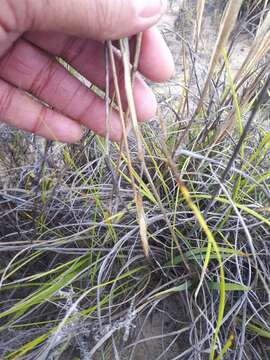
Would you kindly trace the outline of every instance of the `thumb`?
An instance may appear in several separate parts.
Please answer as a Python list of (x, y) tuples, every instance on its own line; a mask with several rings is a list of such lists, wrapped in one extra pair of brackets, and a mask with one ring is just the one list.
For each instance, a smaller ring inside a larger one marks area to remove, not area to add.
[(134, 34), (143, 31), (157, 22), (166, 9), (167, 0), (61, 0), (1, 0), (0, 30), (8, 32), (41, 31), (53, 31), (100, 40), (116, 39)]

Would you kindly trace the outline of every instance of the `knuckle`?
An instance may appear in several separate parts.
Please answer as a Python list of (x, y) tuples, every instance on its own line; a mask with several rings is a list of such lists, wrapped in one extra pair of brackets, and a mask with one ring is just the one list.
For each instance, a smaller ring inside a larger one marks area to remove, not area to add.
[(84, 119), (87, 119), (91, 113), (91, 111), (95, 105), (96, 97), (95, 97), (92, 92), (88, 98), (88, 104), (84, 107), (81, 110), (78, 116), (77, 121), (80, 124), (82, 124)]
[[(25, 55), (24, 49), (24, 45), (23, 41), (19, 40), (15, 45), (10, 48), (0, 61), (0, 76), (7, 79), (10, 73), (18, 75), (18, 80), (28, 78), (31, 76), (32, 72), (31, 63), (30, 65), (28, 59)], [(16, 86), (20, 87), (20, 83)]]
[(9, 110), (12, 106), (13, 101), (16, 90), (17, 89), (2, 82), (0, 84), (0, 117), (4, 119), (7, 115)]
[(24, 32), (28, 27), (31, 21), (31, 11), (30, 11), (33, 6), (31, 8), (31, 3), (27, 0), (1, 0), (0, 23), (0, 33), (6, 35), (12, 32)]
[(10, 1), (6, 0), (5, 0), (1, 7), (2, 7), (0, 14), (0, 28), (1, 40), (3, 40), (7, 37), (10, 32), (14, 31), (16, 27), (14, 13), (13, 7), (10, 5)]
[(29, 130), (31, 133), (38, 134), (42, 126), (44, 126), (45, 123), (46, 125), (46, 121), (49, 109), (45, 106), (40, 105), (42, 106), (41, 107), (37, 117), (35, 119), (32, 125), (30, 130)]
[(56, 68), (54, 60), (50, 58), (47, 62), (40, 70), (36, 75), (33, 80), (29, 90), (32, 93), (37, 97), (42, 97), (42, 95), (45, 90), (52, 80), (53, 79), (56, 72)]
[(62, 47), (59, 52), (59, 56), (63, 59), (68, 61), (70, 63), (76, 63), (77, 59), (79, 59), (81, 55), (87, 51), (87, 47), (89, 43), (88, 39), (82, 39), (74, 37), (69, 37)]

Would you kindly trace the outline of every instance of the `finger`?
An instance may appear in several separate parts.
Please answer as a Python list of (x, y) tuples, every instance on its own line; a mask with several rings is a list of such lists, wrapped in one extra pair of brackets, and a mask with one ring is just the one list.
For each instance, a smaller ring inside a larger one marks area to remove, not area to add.
[[(54, 58), (49, 56), (40, 50), (23, 40), (19, 40), (16, 44), (0, 62), (0, 77), (16, 86), (29, 92), (66, 116), (81, 123), (91, 129), (96, 133), (104, 136), (106, 132), (104, 102), (77, 79), (68, 73), (69, 72), (56, 62)], [(111, 129), (109, 134), (111, 139), (118, 141), (121, 137), (122, 130), (117, 112), (112, 110), (110, 117)]]
[[(105, 81), (104, 70), (104, 45), (99, 42), (91, 40), (85, 40), (59, 33), (37, 32), (30, 32), (23, 35), (27, 40), (46, 51), (56, 56), (62, 57), (66, 61), (92, 82), (101, 88), (104, 88)], [(174, 71), (174, 62), (171, 53), (162, 36), (156, 27), (153, 27), (144, 32), (143, 37), (141, 53), (140, 57), (139, 70), (144, 76), (150, 80), (159, 82), (167, 80), (171, 77)], [(118, 67), (120, 67), (121, 60), (118, 56)]]
[[(104, 46), (100, 43), (95, 41), (80, 39), (62, 34), (52, 33), (30, 33), (25, 35), (26, 39), (35, 45), (54, 55), (61, 57), (72, 66), (81, 74), (102, 90), (105, 90), (105, 73)], [(141, 77), (137, 76), (134, 86), (134, 97), (138, 120), (141, 121), (149, 120), (155, 115), (157, 106), (156, 100), (151, 89), (149, 88)], [(124, 107), (128, 106), (127, 105), (124, 83), (123, 72), (121, 61), (118, 56), (117, 64), (119, 79), (119, 84)], [(111, 95), (113, 95), (114, 91), (113, 81), (111, 72), (110, 76), (111, 89)]]
[(44, 137), (53, 140), (72, 143), (76, 142), (81, 138), (82, 132), (80, 125), (68, 118), (54, 111), (32, 99), (26, 94), (0, 79), (0, 120), (10, 125)]
[(130, 36), (136, 33), (143, 31), (156, 23), (165, 11), (167, 3), (165, 0), (90, 0), (37, 0), (33, 1), (25, 0), (2, 0), (1, 4), (0, 23), (2, 26), (2, 30), (6, 32), (19, 31), (23, 32), (27, 30), (56, 31), (100, 40), (121, 38), (125, 36)]
[[(57, 56), (61, 57), (85, 77), (101, 89), (105, 89), (105, 79), (104, 46), (100, 43), (95, 41), (79, 39), (62, 34), (40, 33), (27, 33), (25, 36), (27, 40), (47, 51)], [(157, 29), (153, 28), (146, 31), (143, 37), (141, 58), (139, 70), (148, 78), (155, 81), (164, 81), (171, 77), (174, 70), (174, 64), (172, 56), (163, 38)], [(134, 98), (139, 121), (147, 120), (151, 118), (155, 115), (157, 104), (152, 92), (142, 79), (137, 77), (135, 82), (134, 91)], [(122, 98), (125, 106), (127, 104), (126, 97), (124, 89), (123, 72), (120, 59), (118, 56), (117, 66), (119, 70), (120, 85)], [(114, 89), (112, 86), (112, 94)]]
[[(156, 26), (154, 26), (143, 32), (142, 40), (139, 63), (138, 70), (147, 78), (152, 81), (157, 82), (164, 82), (170, 79), (175, 71), (175, 67), (174, 60), (172, 54), (165, 41), (161, 33)], [(130, 47), (131, 59), (134, 59), (135, 51), (136, 51), (137, 37), (133, 36), (130, 41)], [(119, 42), (114, 40), (113, 45), (119, 49)]]
[(12, 32), (8, 34), (5, 34), (5, 38), (3, 38), (3, 33), (1, 37), (1, 25), (0, 28), (0, 59), (12, 45), (21, 35), (20, 33), (16, 32)]
[(155, 82), (162, 82), (166, 81), (171, 78), (175, 70), (174, 60), (170, 51), (163, 37), (156, 27), (154, 27), (145, 31), (143, 34), (141, 51), (141, 55), (139, 65), (139, 69), (146, 77)]

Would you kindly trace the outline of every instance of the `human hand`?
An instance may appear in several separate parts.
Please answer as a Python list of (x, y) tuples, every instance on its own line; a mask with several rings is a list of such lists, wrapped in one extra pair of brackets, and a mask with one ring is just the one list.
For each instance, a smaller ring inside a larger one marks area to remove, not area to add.
[[(104, 40), (114, 40), (144, 31), (139, 71), (151, 81), (162, 82), (170, 77), (174, 69), (172, 57), (165, 43), (157, 29), (153, 27), (157, 22), (165, 9), (164, 1), (158, 0), (16, 0), (0, 0), (1, 5), (0, 20), (0, 120), (14, 126), (47, 138), (64, 142), (77, 142), (82, 134), (81, 125), (88, 127), (98, 134), (105, 135), (105, 112), (103, 100), (98, 97), (56, 61), (56, 57), (61, 57), (87, 79), (101, 89), (105, 88), (104, 59)], [(138, 74), (134, 87), (134, 96), (139, 122), (153, 117), (156, 111), (156, 101), (152, 92)], [(117, 141), (121, 138), (122, 129), (118, 113), (113, 111), (110, 118), (110, 138)], [(121, 62), (119, 58), (119, 71), (121, 75)], [(121, 90), (124, 97), (124, 83)]]

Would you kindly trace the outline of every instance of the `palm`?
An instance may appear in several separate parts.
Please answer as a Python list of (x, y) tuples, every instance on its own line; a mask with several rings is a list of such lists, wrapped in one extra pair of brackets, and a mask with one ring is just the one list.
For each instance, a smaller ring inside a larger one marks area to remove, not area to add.
[[(87, 40), (58, 33), (40, 32), (35, 32), (22, 35), (18, 33), (9, 33), (4, 41), (0, 41), (0, 116), (2, 120), (12, 125), (51, 139), (70, 142), (77, 141), (81, 133), (81, 124), (103, 136), (105, 132), (104, 102), (56, 61), (56, 57), (61, 57), (87, 79), (101, 89), (105, 88), (104, 59), (103, 43), (92, 40)], [(164, 65), (164, 58), (168, 53), (156, 28), (145, 31), (140, 66), (141, 73), (150, 79), (156, 81), (161, 81), (168, 75), (161, 70)], [(153, 116), (156, 108), (155, 98), (149, 88), (139, 76), (135, 82), (134, 95), (139, 120), (143, 121)], [(111, 116), (111, 124), (110, 135), (113, 140), (119, 140), (121, 133), (121, 126), (117, 112), (113, 112)], [(153, 57), (154, 50), (159, 51), (160, 57)]]

